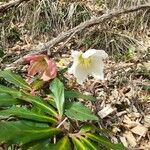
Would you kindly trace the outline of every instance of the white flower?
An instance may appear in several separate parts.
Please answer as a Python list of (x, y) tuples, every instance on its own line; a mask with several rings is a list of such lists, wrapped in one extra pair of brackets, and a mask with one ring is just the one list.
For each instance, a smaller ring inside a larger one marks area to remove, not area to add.
[(94, 78), (103, 80), (104, 79), (104, 75), (103, 70), (104, 66), (103, 59), (107, 58), (108, 56), (108, 54), (103, 50), (90, 49), (83, 53), (80, 51), (72, 51), (73, 63), (73, 65), (71, 67), (68, 72), (71, 74), (72, 74), (77, 78), (77, 82), (80, 84), (82, 84), (88, 77), (88, 75), (92, 75)]

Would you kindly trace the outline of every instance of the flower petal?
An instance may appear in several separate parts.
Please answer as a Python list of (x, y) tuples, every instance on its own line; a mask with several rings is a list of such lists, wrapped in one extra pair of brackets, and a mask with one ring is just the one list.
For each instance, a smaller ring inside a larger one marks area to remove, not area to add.
[(72, 64), (71, 68), (68, 69), (68, 73), (70, 74), (74, 74), (74, 71), (76, 67), (76, 64), (75, 66), (73, 62), (73, 66)]
[(79, 57), (82, 53), (81, 51), (73, 51), (72, 49), (71, 54), (71, 55), (74, 59), (75, 58)]
[(28, 56), (24, 56), (23, 59), (26, 61), (37, 61), (42, 59), (46, 56), (44, 55), (26, 55)]
[(46, 62), (42, 61), (33, 61), (35, 62), (31, 62), (30, 65), (28, 69), (28, 74), (29, 76), (33, 76), (38, 73), (40, 74), (45, 70), (47, 66)]
[(82, 54), (83, 59), (84, 58), (87, 58), (93, 55), (98, 51), (94, 49), (90, 49), (88, 50)]
[(79, 58), (82, 53), (80, 50), (80, 52), (78, 51), (72, 51), (71, 54), (73, 58), (73, 63), (71, 67), (71, 68), (68, 69), (68, 73), (71, 74), (75, 74), (75, 72), (76, 68), (79, 63)]
[(47, 67), (44, 72), (41, 78), (42, 79), (45, 81), (47, 81), (56, 77), (57, 73), (57, 67), (55, 62), (51, 59), (45, 59), (46, 63), (47, 63)]
[(74, 75), (77, 79), (77, 82), (80, 84), (82, 84), (88, 76), (88, 73), (86, 69), (81, 66), (83, 65), (80, 65), (76, 66), (76, 67), (74, 71)]
[(57, 67), (55, 62), (51, 59), (47, 61), (49, 73), (51, 77), (51, 78), (55, 78), (57, 74)]
[(46, 71), (45, 71), (42, 76), (41, 79), (44, 81), (48, 81), (52, 78), (48, 75), (47, 75)]
[(68, 71), (68, 72), (73, 74), (77, 79), (77, 82), (80, 84), (82, 84), (88, 76), (88, 75), (92, 75), (94, 78), (103, 80), (104, 79), (104, 75), (103, 70), (104, 66), (103, 59), (107, 58), (108, 56), (108, 54), (103, 50), (89, 49), (84, 53), (77, 51), (72, 51), (73, 63), (73, 64), (69, 70)]
[(87, 58), (91, 56), (93, 56), (96, 57), (94, 56), (105, 59), (106, 58), (108, 57), (108, 54), (103, 50), (90, 49), (88, 50), (84, 53), (83, 54), (82, 56), (85, 58)]
[(92, 65), (90, 69), (89, 70), (89, 74), (90, 74), (95, 78), (101, 80), (105, 79), (104, 78), (104, 72), (103, 74), (104, 65), (103, 60), (99, 59), (96, 59), (96, 58), (92, 60)]

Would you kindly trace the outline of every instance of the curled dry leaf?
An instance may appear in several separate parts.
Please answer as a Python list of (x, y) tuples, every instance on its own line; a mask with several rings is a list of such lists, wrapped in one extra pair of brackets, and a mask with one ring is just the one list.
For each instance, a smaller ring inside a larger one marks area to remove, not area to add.
[(28, 74), (29, 76), (33, 76), (37, 74), (38, 74), (43, 81), (47, 81), (56, 77), (57, 73), (57, 68), (56, 63), (52, 60), (54, 59), (50, 59), (45, 55), (28, 55), (30, 56), (25, 56), (24, 59), (25, 61), (29, 61), (30, 63), (30, 65), (28, 69)]

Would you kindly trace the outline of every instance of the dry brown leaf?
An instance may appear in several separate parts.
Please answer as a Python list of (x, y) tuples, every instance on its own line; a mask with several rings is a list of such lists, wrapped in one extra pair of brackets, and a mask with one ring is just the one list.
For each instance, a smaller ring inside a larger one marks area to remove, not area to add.
[(22, 48), (21, 47), (20, 45), (18, 45), (14, 46), (12, 49), (11, 47), (11, 51), (18, 51)]
[(120, 135), (120, 140), (125, 147), (128, 147), (128, 145), (127, 141), (125, 137), (121, 137)]
[(134, 127), (138, 125), (139, 125), (139, 123), (131, 120), (126, 114), (124, 117), (123, 123), (125, 123), (125, 126), (129, 128)]
[(110, 114), (114, 112), (115, 110), (116, 112), (116, 108), (114, 108), (110, 105), (107, 105), (107, 106), (102, 109), (102, 110), (98, 112), (98, 114), (102, 119), (106, 117)]
[(137, 145), (136, 140), (132, 133), (133, 132), (127, 131), (123, 134), (123, 135), (127, 140), (131, 147), (135, 147)]
[(143, 63), (143, 64), (145, 68), (149, 71), (150, 71), (150, 61), (146, 62)]
[(137, 126), (131, 129), (132, 132), (136, 134), (141, 136), (145, 136), (148, 130), (148, 128), (146, 128), (146, 127), (141, 125), (137, 125)]
[(125, 109), (124, 111), (118, 112), (117, 115), (119, 117), (128, 113), (127, 112)]
[(144, 124), (146, 127), (150, 127), (150, 115), (146, 115), (144, 118)]

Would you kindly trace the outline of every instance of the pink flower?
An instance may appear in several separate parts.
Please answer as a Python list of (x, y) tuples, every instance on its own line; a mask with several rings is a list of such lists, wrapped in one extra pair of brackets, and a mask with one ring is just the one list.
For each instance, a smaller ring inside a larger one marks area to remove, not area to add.
[(57, 73), (57, 68), (56, 63), (52, 60), (54, 59), (50, 59), (45, 55), (30, 55), (23, 57), (25, 61), (29, 61), (30, 63), (30, 65), (28, 69), (28, 74), (29, 76), (33, 76), (37, 74), (38, 74), (43, 81), (47, 81), (56, 77)]

